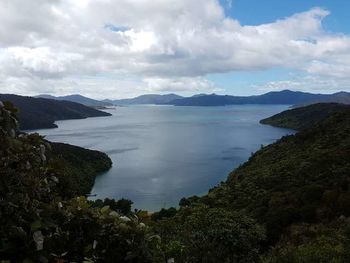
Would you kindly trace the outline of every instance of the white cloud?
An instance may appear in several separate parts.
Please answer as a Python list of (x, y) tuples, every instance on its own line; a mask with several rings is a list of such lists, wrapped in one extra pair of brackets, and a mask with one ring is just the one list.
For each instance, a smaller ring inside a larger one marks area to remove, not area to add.
[(152, 92), (182, 92), (180, 93), (188, 92), (192, 93), (207, 92), (207, 93), (212, 92), (219, 92), (223, 90), (215, 86), (215, 84), (206, 79), (202, 77), (183, 77), (181, 78), (172, 79), (162, 78), (145, 78), (144, 81), (147, 85), (149, 91)]
[[(206, 74), (248, 70), (262, 70), (278, 67), (285, 67), (302, 70), (315, 76), (330, 76), (334, 78), (348, 78), (350, 71), (350, 37), (343, 34), (333, 34), (325, 31), (322, 27), (322, 19), (330, 13), (326, 10), (317, 8), (266, 24), (255, 26), (243, 26), (236, 20), (225, 16), (224, 10), (217, 0), (199, 0), (195, 1), (183, 0), (53, 0), (49, 1), (1, 0), (0, 6), (0, 93), (11, 88), (15, 91), (19, 90), (28, 94), (34, 94), (50, 87), (53, 93), (66, 93), (72, 89), (70, 84), (79, 77), (95, 83), (86, 87), (80, 84), (74, 86), (74, 92), (99, 96), (102, 89), (113, 94), (112, 97), (125, 96), (125, 90), (120, 86), (135, 78), (140, 85), (136, 87), (130, 87), (129, 94), (145, 90), (164, 92), (178, 91), (183, 92), (210, 92), (219, 89), (205, 78)], [(106, 78), (94, 76), (103, 72)], [(106, 87), (107, 82), (114, 82)]]
[(226, 0), (226, 4), (229, 9), (231, 9), (233, 5), (233, 0)]

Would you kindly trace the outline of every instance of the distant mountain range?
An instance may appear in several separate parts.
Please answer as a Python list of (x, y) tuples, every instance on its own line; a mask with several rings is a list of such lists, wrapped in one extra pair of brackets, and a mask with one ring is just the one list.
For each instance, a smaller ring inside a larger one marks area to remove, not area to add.
[(122, 105), (141, 104), (157, 104), (155, 105), (171, 104), (171, 102), (177, 100), (184, 99), (184, 97), (174, 94), (167, 94), (163, 95), (153, 94), (149, 94), (147, 95), (143, 95), (133, 98), (129, 99), (111, 100), (104, 100), (104, 102), (107, 102), (112, 103), (115, 105)]
[(318, 95), (321, 97), (316, 98), (313, 100), (307, 101), (306, 103), (296, 104), (295, 107), (307, 106), (308, 105), (318, 103), (335, 103), (346, 104), (350, 104), (350, 93), (341, 91), (343, 92), (338, 92), (333, 94), (327, 95)]
[(35, 97), (40, 98), (41, 98), (57, 100), (63, 101), (69, 101), (82, 104), (86, 106), (93, 107), (102, 107), (111, 106), (114, 104), (109, 102), (96, 100), (77, 94), (70, 95), (64, 96), (54, 96), (46, 94), (42, 94)]
[(29, 97), (7, 94), (0, 94), (0, 101), (8, 101), (14, 104), (19, 109), (19, 113), (18, 115), (20, 123), (20, 128), (23, 130), (50, 128), (54, 128), (58, 126), (54, 122), (58, 120), (73, 119), (81, 119), (91, 117), (110, 116), (111, 114), (91, 108), (81, 104), (69, 101), (62, 101), (50, 99)]
[(219, 95), (214, 94), (208, 95), (195, 96), (188, 98), (184, 98), (175, 100), (169, 103), (176, 106), (222, 106), (226, 105), (249, 104), (284, 104), (300, 106), (304, 106), (310, 104), (322, 102), (334, 102), (339, 103), (350, 104), (350, 93), (345, 92), (341, 92), (329, 95), (327, 94), (316, 94), (301, 92), (286, 90), (282, 90), (284, 91), (270, 92), (262, 95), (252, 96), (241, 96)]
[(222, 106), (229, 105), (252, 104), (282, 104), (293, 105), (294, 107), (298, 107), (316, 103), (335, 103), (350, 104), (350, 93), (346, 92), (340, 92), (332, 94), (316, 94), (304, 92), (287, 90), (270, 92), (261, 95), (247, 96), (218, 95), (216, 94), (197, 94), (190, 97), (185, 97), (175, 94), (164, 94), (166, 95), (152, 94), (142, 95), (134, 98), (114, 100), (106, 99), (101, 101), (92, 99), (79, 95), (73, 95), (56, 97), (49, 95), (39, 95), (38, 97), (49, 99), (62, 100), (70, 101), (83, 104), (92, 107), (103, 107), (115, 105), (125, 105), (148, 104), (163, 105), (186, 106)]
[(134, 98), (117, 100), (107, 100), (103, 101), (117, 105), (148, 104), (184, 106), (223, 106), (228, 105), (251, 104), (283, 104), (294, 105), (295, 107), (304, 106), (315, 103), (330, 102), (348, 104), (350, 104), (350, 93), (346, 92), (340, 92), (332, 94), (316, 94), (304, 92), (287, 90), (270, 92), (261, 95), (249, 96), (234, 96), (228, 95), (206, 94), (197, 94), (191, 97), (184, 97), (174, 94), (159, 95), (155, 94), (139, 96)]

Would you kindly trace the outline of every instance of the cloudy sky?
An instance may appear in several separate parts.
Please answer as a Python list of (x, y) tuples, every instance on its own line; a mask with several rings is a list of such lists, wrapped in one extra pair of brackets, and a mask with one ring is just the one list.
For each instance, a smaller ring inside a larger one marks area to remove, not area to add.
[(0, 0), (0, 93), (13, 93), (27, 95), (47, 94), (60, 95), (78, 93), (95, 98), (125, 98), (147, 93), (176, 93), (184, 95), (199, 93), (210, 93), (242, 95), (257, 94), (272, 90), (290, 89), (314, 92), (331, 93), (342, 90), (350, 92), (350, 19), (348, 15), (350, 1), (340, 0), (311, 0), (305, 1), (283, 0), (134, 0)]

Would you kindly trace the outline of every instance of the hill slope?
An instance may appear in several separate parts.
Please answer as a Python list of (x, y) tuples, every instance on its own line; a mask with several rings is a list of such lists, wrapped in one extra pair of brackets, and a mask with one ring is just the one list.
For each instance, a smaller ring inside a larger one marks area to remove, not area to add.
[[(227, 181), (212, 189), (203, 197), (193, 197), (182, 199), (180, 203), (181, 207), (175, 216), (161, 220), (158, 224), (158, 231), (168, 247), (178, 242), (188, 254), (181, 255), (187, 259), (179, 262), (262, 262), (258, 255), (266, 254), (264, 262), (349, 262), (350, 256), (347, 252), (350, 246), (350, 109), (333, 114), (324, 120), (294, 135), (284, 137), (275, 143), (265, 147), (258, 151), (245, 163), (231, 173)], [(226, 250), (230, 245), (232, 250)], [(259, 230), (259, 226), (266, 230)], [(246, 248), (249, 252), (243, 253)], [(236, 243), (241, 244), (235, 248)], [(269, 250), (271, 245), (274, 250)]]
[(63, 170), (64, 166), (64, 176), (61, 176), (61, 185), (62, 195), (72, 197), (86, 195), (90, 193), (97, 175), (110, 169), (112, 165), (112, 162), (108, 155), (102, 152), (91, 150), (76, 146), (62, 143), (47, 142), (51, 144), (51, 150), (48, 156), (52, 163), (58, 166)]
[(64, 96), (54, 96), (45, 94), (41, 94), (43, 95), (39, 95), (35, 97), (40, 98), (44, 98), (49, 99), (69, 101), (82, 104), (86, 106), (93, 107), (97, 107), (110, 106), (113, 104), (103, 101), (96, 100), (77, 94), (70, 95)]
[(256, 153), (244, 164), (230, 174), (227, 183), (230, 188), (232, 202), (231, 207), (239, 210), (243, 209), (269, 226), (275, 229), (299, 221), (323, 220), (326, 214), (330, 217), (343, 215), (350, 216), (350, 210), (341, 205), (334, 209), (326, 200), (327, 192), (332, 191), (336, 192), (338, 197), (342, 195), (350, 196), (349, 188), (350, 178), (350, 110), (335, 114), (323, 121), (294, 135), (284, 137), (277, 142), (262, 149)]
[(309, 127), (322, 120), (328, 117), (333, 113), (343, 111), (350, 108), (350, 106), (341, 104), (333, 103), (318, 103), (307, 106), (293, 109), (285, 111), (268, 118), (261, 120), (260, 123), (283, 128), (288, 128), (298, 130), (303, 129)]
[(4, 101), (8, 101), (14, 104), (20, 110), (18, 115), (20, 123), (20, 128), (23, 130), (35, 129), (50, 128), (55, 128), (58, 126), (53, 123), (58, 120), (73, 119), (81, 119), (89, 117), (93, 117), (110, 116), (111, 114), (88, 107), (74, 102), (53, 100), (49, 99), (28, 97), (8, 94), (0, 94), (0, 100)]

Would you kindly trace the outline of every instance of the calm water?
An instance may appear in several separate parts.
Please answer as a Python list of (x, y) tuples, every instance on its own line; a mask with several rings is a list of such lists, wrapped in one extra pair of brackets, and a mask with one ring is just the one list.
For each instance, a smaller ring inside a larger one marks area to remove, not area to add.
[(284, 129), (275, 128), (259, 124), (259, 120), (285, 110), (289, 106), (280, 106), (243, 105), (238, 106), (214, 107), (135, 106), (127, 107), (119, 107), (115, 110), (109, 110), (113, 117), (92, 118), (81, 120), (58, 121), (59, 128), (38, 131), (52, 141), (63, 142), (106, 152), (113, 160), (113, 169), (97, 178), (92, 193), (97, 194), (97, 198), (128, 198), (133, 200), (136, 208), (153, 210), (178, 204), (179, 199), (188, 196), (204, 194), (211, 188), (227, 177), (228, 173), (241, 163), (247, 160), (251, 153), (257, 150), (261, 144), (269, 144), (292, 131)]

